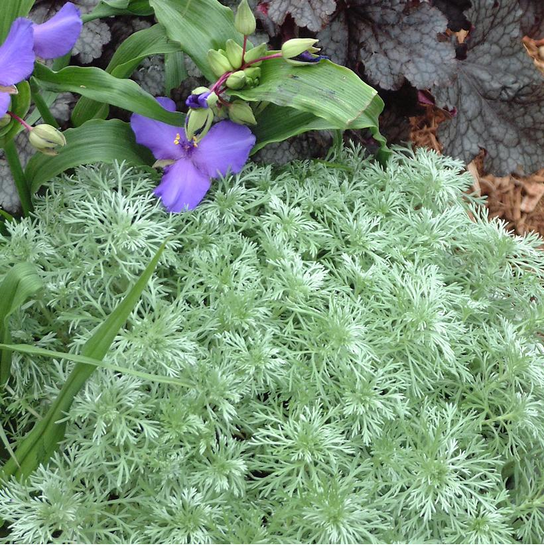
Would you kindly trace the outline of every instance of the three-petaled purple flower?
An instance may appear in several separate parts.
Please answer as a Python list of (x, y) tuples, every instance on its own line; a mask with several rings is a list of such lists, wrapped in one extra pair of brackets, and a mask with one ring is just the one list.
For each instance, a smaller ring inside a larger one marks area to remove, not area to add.
[[(237, 173), (242, 169), (248, 158), (256, 139), (247, 127), (228, 121), (222, 121), (213, 126), (205, 137), (199, 142), (186, 140), (183, 128), (178, 128), (134, 113), (131, 118), (131, 126), (136, 136), (136, 141), (150, 149), (157, 160), (172, 162), (166, 168), (161, 183), (155, 190), (155, 194), (160, 197), (168, 211), (175, 212), (194, 209), (204, 197), (211, 185), (211, 179), (228, 172)], [(156, 99), (166, 110), (176, 111), (175, 103), (169, 98), (161, 97)]]
[(5, 41), (0, 47), (0, 117), (4, 116), (9, 109), (10, 101), (10, 94), (16, 92), (14, 86), (29, 77), (33, 71), (36, 58), (51, 59), (63, 56), (73, 48), (81, 32), (82, 22), (79, 9), (71, 3), (67, 3), (54, 17), (42, 24), (35, 24), (26, 18), (19, 18), (15, 20)]

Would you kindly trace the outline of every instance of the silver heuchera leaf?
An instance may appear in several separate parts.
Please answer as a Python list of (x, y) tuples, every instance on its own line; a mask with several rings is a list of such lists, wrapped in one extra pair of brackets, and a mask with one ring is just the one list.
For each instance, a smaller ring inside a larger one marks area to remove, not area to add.
[(544, 0), (519, 0), (519, 4), (523, 11), (523, 15), (521, 21), (523, 34), (535, 39), (544, 39)]
[(486, 152), (485, 168), (497, 175), (532, 172), (543, 167), (544, 149), (544, 82), (522, 46), (520, 24), (522, 12), (519, 8), (517, 0), (498, 2), (494, 0), (481, 0), (466, 14), (474, 27), (467, 41), (467, 59), (457, 61), (458, 75), (454, 85), (447, 87), (436, 87), (433, 91), (438, 105), (456, 109), (457, 113), (450, 121), (442, 124), (438, 134), (447, 154), (470, 162), (483, 148)]
[(270, 0), (268, 3), (268, 15), (275, 23), (280, 24), (284, 22), (287, 15), (291, 15), (296, 23), (300, 27), (305, 27), (314, 32), (321, 30), (329, 22), (329, 16), (333, 14), (336, 8), (336, 0)]
[(369, 0), (354, 8), (355, 24), (358, 31), (359, 56), (365, 67), (365, 72), (371, 82), (385, 89), (398, 90), (407, 78), (416, 88), (425, 89), (437, 84), (447, 84), (454, 79), (455, 69), (455, 49), (449, 41), (439, 41), (438, 36), (447, 30), (447, 19), (439, 10), (427, 4), (415, 5), (407, 0)]

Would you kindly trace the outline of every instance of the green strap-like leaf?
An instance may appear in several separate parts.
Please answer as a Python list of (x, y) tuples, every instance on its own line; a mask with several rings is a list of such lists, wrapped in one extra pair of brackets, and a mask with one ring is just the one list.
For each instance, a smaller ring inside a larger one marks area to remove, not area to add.
[(37, 62), (34, 74), (35, 78), (39, 80), (40, 85), (47, 90), (58, 92), (73, 92), (94, 100), (116, 106), (162, 122), (183, 127), (184, 117), (181, 113), (168, 111), (160, 106), (153, 96), (142, 89), (136, 82), (126, 79), (119, 79), (98, 68), (92, 67), (77, 67), (71, 66), (55, 72)]
[(0, 45), (2, 44), (9, 33), (9, 31), (14, 20), (19, 17), (26, 17), (34, 4), (35, 0), (0, 0)]
[(302, 66), (292, 66), (282, 59), (272, 59), (262, 63), (260, 84), (253, 88), (229, 92), (247, 101), (268, 101), (280, 106), (284, 106), (307, 112), (327, 120), (337, 126), (342, 126), (346, 129), (355, 128), (361, 115), (365, 113), (377, 95), (377, 91), (365, 83), (353, 72), (347, 68), (325, 60), (316, 65)]
[[(11, 337), (9, 327), (9, 319), (10, 315), (22, 306), (25, 302), (28, 299), (42, 288), (43, 284), (34, 265), (30, 263), (20, 263), (10, 269), (0, 286), (0, 342), (6, 344), (11, 343)], [(6, 349), (0, 349), (0, 385), (5, 384), (10, 376), (11, 366), (11, 352)]]
[[(153, 14), (153, 10), (149, 5), (148, 0), (129, 0), (126, 2), (123, 0), (110, 0), (108, 4), (108, 0), (102, 0), (93, 10), (91, 13), (82, 15), (83, 22), (88, 22), (100, 18), (105, 18), (113, 16), (131, 15), (140, 16), (148, 16)], [(125, 8), (114, 7), (113, 3), (117, 3), (116, 5), (126, 5)]]
[[(64, 419), (71, 406), (74, 398), (86, 381), (96, 368), (95, 364), (85, 363), (77, 363), (72, 371), (58, 396), (47, 412), (43, 419), (37, 422), (31, 431), (18, 446), (15, 453), (19, 466), (11, 458), (4, 466), (0, 472), (0, 479), (6, 479), (12, 476), (23, 478), (27, 476), (41, 464), (47, 461), (55, 451), (59, 442), (63, 439), (66, 423)], [(158, 251), (133, 287), (114, 311), (83, 346), (81, 356), (95, 360), (103, 360), (115, 337), (136, 305), (145, 287), (153, 273), (158, 263), (165, 246), (164, 242)]]
[[(366, 84), (353, 72), (347, 68), (325, 60), (316, 65), (292, 66), (280, 58), (263, 62), (261, 66), (261, 77), (260, 84), (254, 88), (228, 92), (247, 101), (264, 101), (273, 103), (277, 106), (290, 108), (311, 115), (311, 117), (292, 114), (284, 121), (281, 117), (282, 110), (266, 107), (259, 119), (267, 128), (257, 126), (254, 132), (261, 134), (258, 145), (261, 147), (271, 141), (279, 141), (281, 134), (298, 134), (307, 130), (330, 128), (344, 130), (353, 129), (370, 128), (382, 147), (383, 155), (387, 154), (385, 143), (378, 130), (378, 118), (384, 105), (376, 90)], [(316, 122), (315, 117), (323, 119), (326, 123)], [(278, 123), (276, 132), (272, 123)]]
[(207, 53), (209, 49), (215, 49), (224, 48), (227, 40), (232, 39), (241, 44), (243, 37), (234, 29), (234, 17), (231, 9), (222, 5), (216, 0), (149, 0), (150, 5), (154, 9), (156, 18), (164, 27), (169, 38), (179, 43), (183, 51), (188, 54), (209, 81), (217, 79), (209, 67), (207, 59)]
[[(256, 116), (257, 125), (251, 128), (257, 139), (252, 154), (258, 151), (270, 143), (283, 141), (291, 137), (313, 130), (344, 130), (344, 126), (336, 126), (328, 120), (317, 117), (310, 113), (276, 105), (271, 103), (261, 113)], [(376, 120), (382, 108), (381, 98), (377, 97), (369, 106), (367, 112), (359, 117), (354, 129), (369, 129), (380, 146), (377, 157), (380, 162), (385, 163), (390, 155), (391, 151), (387, 148), (385, 138), (381, 135), (377, 126)]]
[[(144, 58), (153, 55), (180, 52), (179, 44), (169, 41), (163, 28), (160, 24), (153, 27), (136, 32), (124, 41), (118, 48), (106, 68), (106, 72), (118, 78), (126, 78), (131, 75)], [(107, 118), (109, 108), (107, 104), (100, 103), (83, 96), (78, 102), (72, 114), (72, 121), (76, 127), (93, 118)]]
[(118, 120), (93, 120), (78, 128), (68, 130), (64, 132), (68, 144), (59, 150), (58, 155), (53, 157), (37, 153), (31, 158), (26, 167), (26, 176), (33, 192), (37, 191), (44, 183), (50, 181), (63, 172), (80, 165), (101, 162), (125, 161), (131, 164), (143, 164), (152, 165), (155, 160), (148, 149), (137, 144), (129, 124)]
[(172, 90), (180, 86), (181, 82), (187, 78), (187, 72), (185, 66), (184, 54), (179, 50), (178, 52), (169, 53), (165, 54), (165, 95), (170, 96)]
[(80, 355), (49, 350), (25, 344), (10, 345), (4, 344), (0, 344), (0, 349), (18, 352), (31, 355), (41, 356), (59, 359), (65, 359), (76, 363), (80, 363), (111, 370), (134, 376), (146, 380), (155, 382), (187, 387), (192, 386), (187, 382), (176, 378), (152, 374), (112, 364), (96, 359)]
[[(30, 107), (31, 97), (31, 93), (29, 84), (26, 80), (17, 85), (18, 94), (12, 96), (10, 110), (20, 118), (24, 119), (27, 114)], [(4, 148), (17, 134), (23, 130), (22, 125), (12, 118), (12, 122), (0, 131), (0, 148)]]

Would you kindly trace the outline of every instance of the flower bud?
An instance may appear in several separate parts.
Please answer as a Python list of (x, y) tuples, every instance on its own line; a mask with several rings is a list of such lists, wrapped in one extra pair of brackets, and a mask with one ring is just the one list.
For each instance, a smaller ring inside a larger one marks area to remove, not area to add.
[(8, 114), (6, 114), (1, 118), (0, 119), (0, 129), (2, 129), (9, 125), (11, 123), (12, 119)]
[(254, 15), (247, 1), (248, 0), (241, 0), (237, 10), (235, 18), (234, 25), (237, 31), (246, 36), (250, 35), (254, 33), (256, 29), (256, 20)]
[(199, 87), (194, 89), (187, 99), (186, 102), (186, 106), (192, 109), (207, 108), (209, 107), (207, 100), (211, 94), (209, 89), (205, 87)]
[[(244, 58), (244, 62), (247, 63), (251, 62), (266, 55), (268, 48), (267, 44), (264, 43), (246, 52)], [(262, 63), (258, 62), (251, 65), (257, 67)]]
[(246, 76), (246, 78), (255, 80), (256, 79), (260, 78), (261, 74), (261, 69), (252, 65), (252, 66), (244, 70), (244, 72)]
[(256, 125), (257, 122), (254, 116), (252, 108), (245, 102), (239, 100), (235, 100), (228, 109), (229, 116), (232, 121), (239, 124), (246, 125)]
[(286, 59), (291, 59), (299, 55), (304, 52), (316, 53), (320, 49), (313, 47), (318, 41), (317, 39), (309, 38), (298, 38), (289, 40), (283, 44), (281, 50), (282, 56)]
[(234, 90), (241, 89), (246, 85), (246, 76), (244, 71), (236, 71), (227, 78), (226, 83), (227, 87)]
[(188, 141), (191, 141), (195, 139), (200, 140), (206, 135), (210, 128), (213, 121), (214, 115), (212, 110), (199, 108), (200, 109), (190, 109), (185, 120), (185, 134)]
[(66, 145), (66, 140), (62, 132), (50, 125), (42, 124), (35, 127), (30, 131), (28, 136), (30, 144), (39, 151), (44, 154), (53, 156), (57, 154), (57, 149)]
[(219, 51), (214, 50), (210, 49), (207, 54), (209, 65), (215, 76), (220, 77), (227, 72), (233, 71), (233, 68), (226, 56)]
[(328, 60), (329, 57), (321, 55), (316, 55), (307, 51), (306, 51), (291, 59), (284, 59), (289, 64), (297, 66), (301, 66), (318, 63), (322, 60)]
[(241, 67), (243, 60), (243, 48), (233, 40), (229, 39), (226, 43), (226, 52), (228, 60), (235, 70)]

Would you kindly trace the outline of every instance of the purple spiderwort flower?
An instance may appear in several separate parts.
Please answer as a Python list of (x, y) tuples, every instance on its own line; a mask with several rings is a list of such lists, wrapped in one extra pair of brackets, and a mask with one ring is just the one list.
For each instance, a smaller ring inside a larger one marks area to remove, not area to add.
[[(173, 162), (166, 168), (161, 182), (154, 192), (162, 201), (169, 212), (177, 212), (195, 209), (210, 188), (212, 178), (232, 172), (237, 173), (242, 169), (248, 158), (256, 139), (247, 127), (228, 121), (222, 121), (213, 126), (208, 133), (200, 142), (188, 141), (185, 137), (183, 128), (178, 128), (134, 113), (131, 118), (131, 126), (136, 136), (136, 141), (150, 149), (157, 160)], [(176, 111), (175, 103), (169, 98), (161, 97), (156, 100), (168, 111)]]
[(14, 86), (29, 77), (34, 69), (35, 55), (33, 48), (33, 35), (32, 22), (23, 18), (19, 18), (15, 20), (5, 41), (0, 47), (0, 118), (6, 114), (9, 108), (11, 99), (11, 94), (18, 92)]
[(190, 94), (186, 101), (186, 106), (192, 109), (207, 109), (209, 106), (207, 100), (211, 93), (210, 91), (209, 91), (198, 94)]
[(34, 36), (34, 50), (37, 57), (44, 59), (52, 59), (64, 56), (75, 46), (81, 32), (83, 23), (81, 17), (80, 10), (72, 3), (68, 2), (50, 19), (42, 24), (33, 24)]
[(30, 76), (34, 68), (36, 56), (46, 59), (56, 58), (67, 54), (74, 46), (81, 32), (82, 22), (79, 9), (69, 1), (59, 12), (48, 21), (38, 25), (25, 18), (19, 18), (15, 20), (5, 41), (0, 47), (0, 118), (6, 114), (9, 108), (11, 99), (10, 95), (16, 93), (14, 86)]

